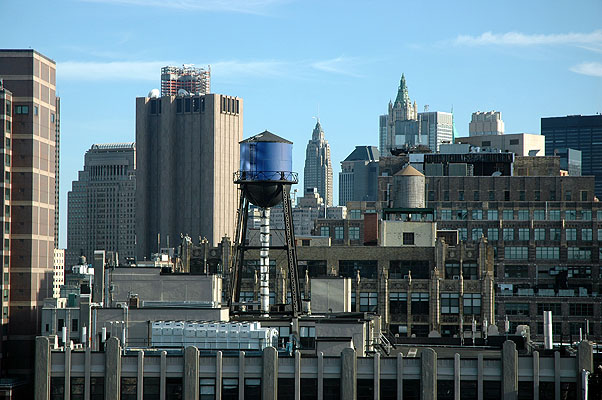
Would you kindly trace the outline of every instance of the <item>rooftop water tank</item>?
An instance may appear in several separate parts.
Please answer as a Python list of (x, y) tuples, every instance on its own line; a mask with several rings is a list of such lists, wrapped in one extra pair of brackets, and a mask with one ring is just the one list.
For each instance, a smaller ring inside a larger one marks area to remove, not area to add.
[(252, 204), (264, 208), (273, 206), (280, 203), (282, 190), (290, 190), (290, 185), (297, 182), (297, 176), (292, 171), (292, 142), (278, 136), (268, 131), (266, 131), (240, 142), (240, 170), (235, 178), (236, 182), (242, 185), (243, 193)]
[(393, 176), (393, 181), (395, 194), (393, 207), (398, 208), (425, 208), (425, 178), (423, 174), (410, 165), (408, 165)]

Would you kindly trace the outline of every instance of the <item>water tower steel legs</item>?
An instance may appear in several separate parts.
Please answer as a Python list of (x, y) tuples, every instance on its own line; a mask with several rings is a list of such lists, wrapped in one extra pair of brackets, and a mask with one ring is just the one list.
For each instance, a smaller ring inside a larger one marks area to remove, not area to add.
[(285, 234), (288, 268), (289, 287), (291, 291), (292, 313), (293, 317), (297, 317), (302, 311), (300, 284), (298, 274), (298, 263), (296, 251), (296, 245), (294, 233), (294, 228), (292, 214), (292, 209), (290, 197), (290, 184), (288, 187), (284, 186), (282, 192), (282, 201), (284, 214)]
[(260, 234), (260, 242), (261, 246), (260, 253), (260, 298), (261, 310), (264, 315), (268, 315), (270, 306), (269, 301), (269, 264), (270, 228), (270, 208), (262, 208), (261, 211)]
[(234, 239), (234, 243), (238, 244), (236, 247), (230, 270), (230, 280), (229, 278), (230, 290), (229, 306), (232, 312), (233, 310), (233, 303), (238, 303), (240, 298), (241, 278), (240, 274), (244, 260), (244, 256), (248, 215), (249, 201), (241, 192), (240, 197), (240, 202), (237, 214), (237, 226)]

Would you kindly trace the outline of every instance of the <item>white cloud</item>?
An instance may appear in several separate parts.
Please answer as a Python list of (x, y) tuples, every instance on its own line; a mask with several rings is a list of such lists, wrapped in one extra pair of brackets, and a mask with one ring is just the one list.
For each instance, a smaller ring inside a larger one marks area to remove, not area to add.
[(452, 42), (456, 45), (481, 46), (486, 45), (527, 46), (542, 45), (562, 45), (585, 46), (602, 46), (602, 30), (597, 30), (589, 33), (573, 33), (551, 34), (527, 34), (519, 32), (496, 33), (486, 32), (478, 36), (460, 35)]
[(356, 73), (352, 70), (353, 68), (354, 61), (355, 60), (341, 56), (331, 59), (313, 62), (311, 65), (312, 68), (322, 71), (336, 74), (345, 75), (353, 77), (360, 77), (360, 75)]
[(155, 7), (176, 9), (196, 11), (236, 12), (254, 14), (262, 14), (270, 5), (286, 2), (289, 0), (79, 0), (85, 2), (103, 3), (110, 4), (149, 7)]
[(596, 62), (586, 62), (571, 67), (570, 70), (576, 73), (596, 77), (602, 77), (602, 63)]

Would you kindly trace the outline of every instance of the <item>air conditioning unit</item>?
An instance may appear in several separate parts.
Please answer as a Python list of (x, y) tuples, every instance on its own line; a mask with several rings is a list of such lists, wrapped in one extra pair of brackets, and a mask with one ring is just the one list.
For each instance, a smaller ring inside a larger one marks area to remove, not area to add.
[(460, 278), (460, 276), (458, 275), (453, 275), (453, 280), (459, 280)]

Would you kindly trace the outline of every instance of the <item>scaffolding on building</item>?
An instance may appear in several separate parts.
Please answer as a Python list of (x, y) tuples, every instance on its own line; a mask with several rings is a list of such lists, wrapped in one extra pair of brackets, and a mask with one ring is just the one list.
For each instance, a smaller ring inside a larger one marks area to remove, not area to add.
[(210, 93), (210, 80), (211, 70), (209, 65), (207, 69), (201, 68), (197, 68), (192, 64), (185, 64), (181, 67), (171, 66), (162, 67), (161, 72), (161, 96), (177, 96), (180, 89), (184, 90), (189, 94), (197, 95)]

